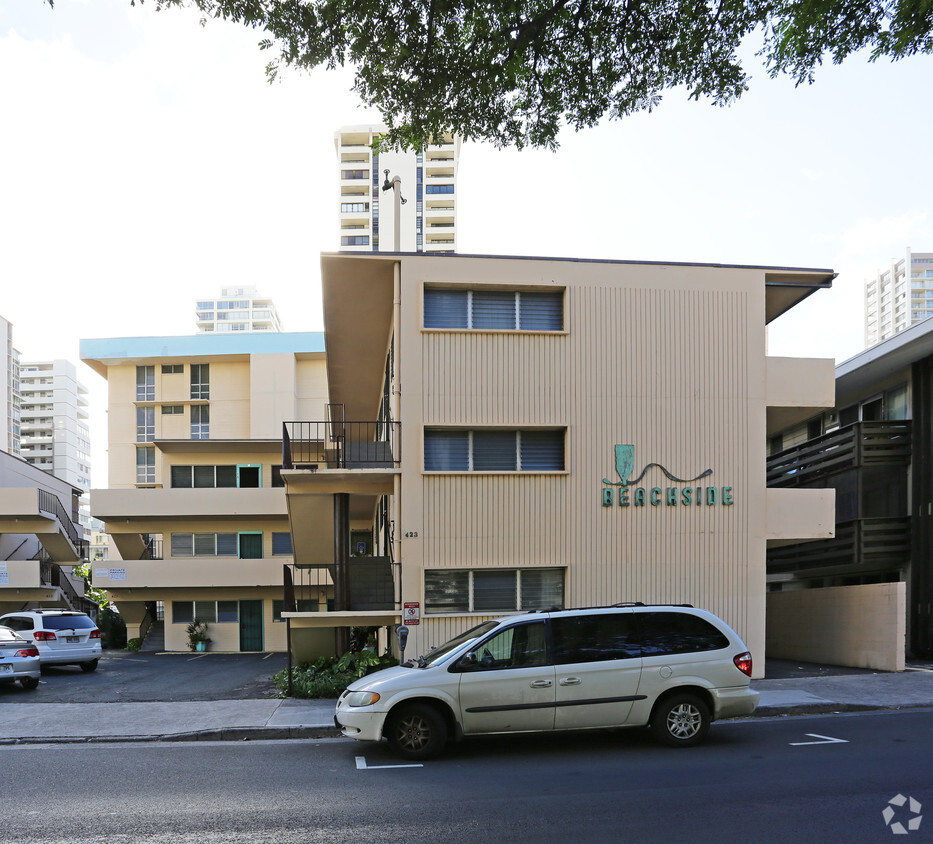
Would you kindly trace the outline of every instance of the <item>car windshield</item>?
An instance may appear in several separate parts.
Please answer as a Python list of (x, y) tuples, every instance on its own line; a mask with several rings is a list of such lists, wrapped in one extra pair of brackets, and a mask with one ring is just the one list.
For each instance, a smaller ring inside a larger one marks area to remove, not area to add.
[(63, 615), (61, 616), (43, 616), (40, 620), (42, 628), (48, 630), (75, 629), (88, 629), (96, 627), (94, 623), (88, 616), (82, 615)]
[(500, 622), (496, 620), (491, 620), (478, 625), (457, 636), (435, 649), (425, 656), (419, 658), (419, 667), (426, 667), (436, 662), (465, 643), (478, 638), (497, 627)]

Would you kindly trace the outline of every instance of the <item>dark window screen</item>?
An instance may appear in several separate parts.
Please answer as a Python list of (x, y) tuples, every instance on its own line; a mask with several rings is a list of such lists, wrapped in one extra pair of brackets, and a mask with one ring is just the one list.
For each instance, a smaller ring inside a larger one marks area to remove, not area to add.
[(717, 650), (728, 646), (728, 638), (702, 618), (686, 613), (666, 612), (648, 612), (636, 614), (642, 635), (644, 656), (651, 656)]
[(582, 663), (640, 657), (640, 647), (632, 613), (607, 613), (578, 616), (552, 618), (551, 622), (556, 664)]

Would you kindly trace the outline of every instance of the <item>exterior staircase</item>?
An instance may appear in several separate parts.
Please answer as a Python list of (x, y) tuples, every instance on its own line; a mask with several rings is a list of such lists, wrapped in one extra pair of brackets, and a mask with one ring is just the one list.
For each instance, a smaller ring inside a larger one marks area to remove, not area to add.
[(148, 652), (165, 651), (164, 621), (153, 621), (148, 630), (141, 646), (139, 650)]

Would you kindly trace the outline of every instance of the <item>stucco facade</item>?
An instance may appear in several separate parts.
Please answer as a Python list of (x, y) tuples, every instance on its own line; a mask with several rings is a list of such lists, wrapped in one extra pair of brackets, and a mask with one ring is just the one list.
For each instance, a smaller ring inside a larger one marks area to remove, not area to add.
[(127, 622), (129, 637), (143, 636), (155, 617), (155, 602), (164, 602), (165, 648), (178, 651), (187, 648), (186, 626), (192, 615), (207, 619), (212, 650), (285, 650), (287, 637), (279, 615), (284, 565), (293, 561), (285, 488), (278, 473), (282, 451), (282, 422), (293, 418), (322, 415), (327, 393), (322, 336), (312, 332), (82, 340), (81, 357), (108, 382), (108, 488), (91, 491), (92, 514), (103, 521), (122, 560), (110, 559), (93, 564), (94, 585), (105, 588)]
[[(375, 420), (380, 412), (399, 426), (391, 457), (379, 467), (298, 466), (285, 472), (292, 522), (321, 493), (345, 493), (352, 513), (356, 496), (376, 494), (387, 500), (393, 528), (387, 552), (398, 578), (396, 617), (411, 620), (408, 653), (422, 653), (485, 617), (528, 608), (544, 594), (569, 607), (630, 601), (691, 603), (717, 612), (742, 634), (763, 669), (765, 634), (765, 551), (768, 540), (792, 541), (833, 535), (833, 491), (768, 491), (765, 478), (767, 432), (775, 419), (793, 417), (805, 407), (829, 407), (834, 399), (832, 362), (768, 358), (765, 325), (812, 291), (831, 284), (831, 271), (770, 268), (456, 256), (326, 255), (322, 258), (329, 401), (345, 408), (346, 419)], [(292, 627), (335, 624), (321, 613), (292, 614)]]

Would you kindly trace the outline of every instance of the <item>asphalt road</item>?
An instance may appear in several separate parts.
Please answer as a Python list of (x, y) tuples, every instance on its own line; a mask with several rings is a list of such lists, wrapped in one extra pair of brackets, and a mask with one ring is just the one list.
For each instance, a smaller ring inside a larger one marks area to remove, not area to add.
[[(4, 747), (3, 759), (24, 786), (17, 799), (7, 800), (0, 815), (0, 840), (14, 844), (91, 842), (173, 844), (235, 844), (259, 842), (509, 842), (761, 842), (765, 843), (933, 841), (933, 817), (922, 819), (920, 828), (908, 832), (908, 823), (918, 818), (909, 799), (899, 806), (898, 795), (915, 800), (929, 813), (933, 803), (933, 712), (927, 710), (735, 721), (715, 724), (705, 746), (682, 750), (662, 748), (643, 730), (552, 736), (485, 737), (463, 742), (442, 758), (420, 766), (403, 765), (382, 746), (361, 745), (345, 739), (275, 742), (118, 745), (40, 746)], [(896, 823), (902, 823), (906, 834), (895, 834)]]
[(77, 666), (44, 666), (39, 688), (33, 692), (23, 692), (18, 685), (0, 684), (0, 703), (29, 703), (34, 701), (47, 703), (190, 701), (256, 699), (278, 694), (271, 680), (273, 674), (285, 668), (287, 657), (282, 653), (200, 654), (137, 653), (121, 651), (105, 651), (96, 671), (86, 674)]

